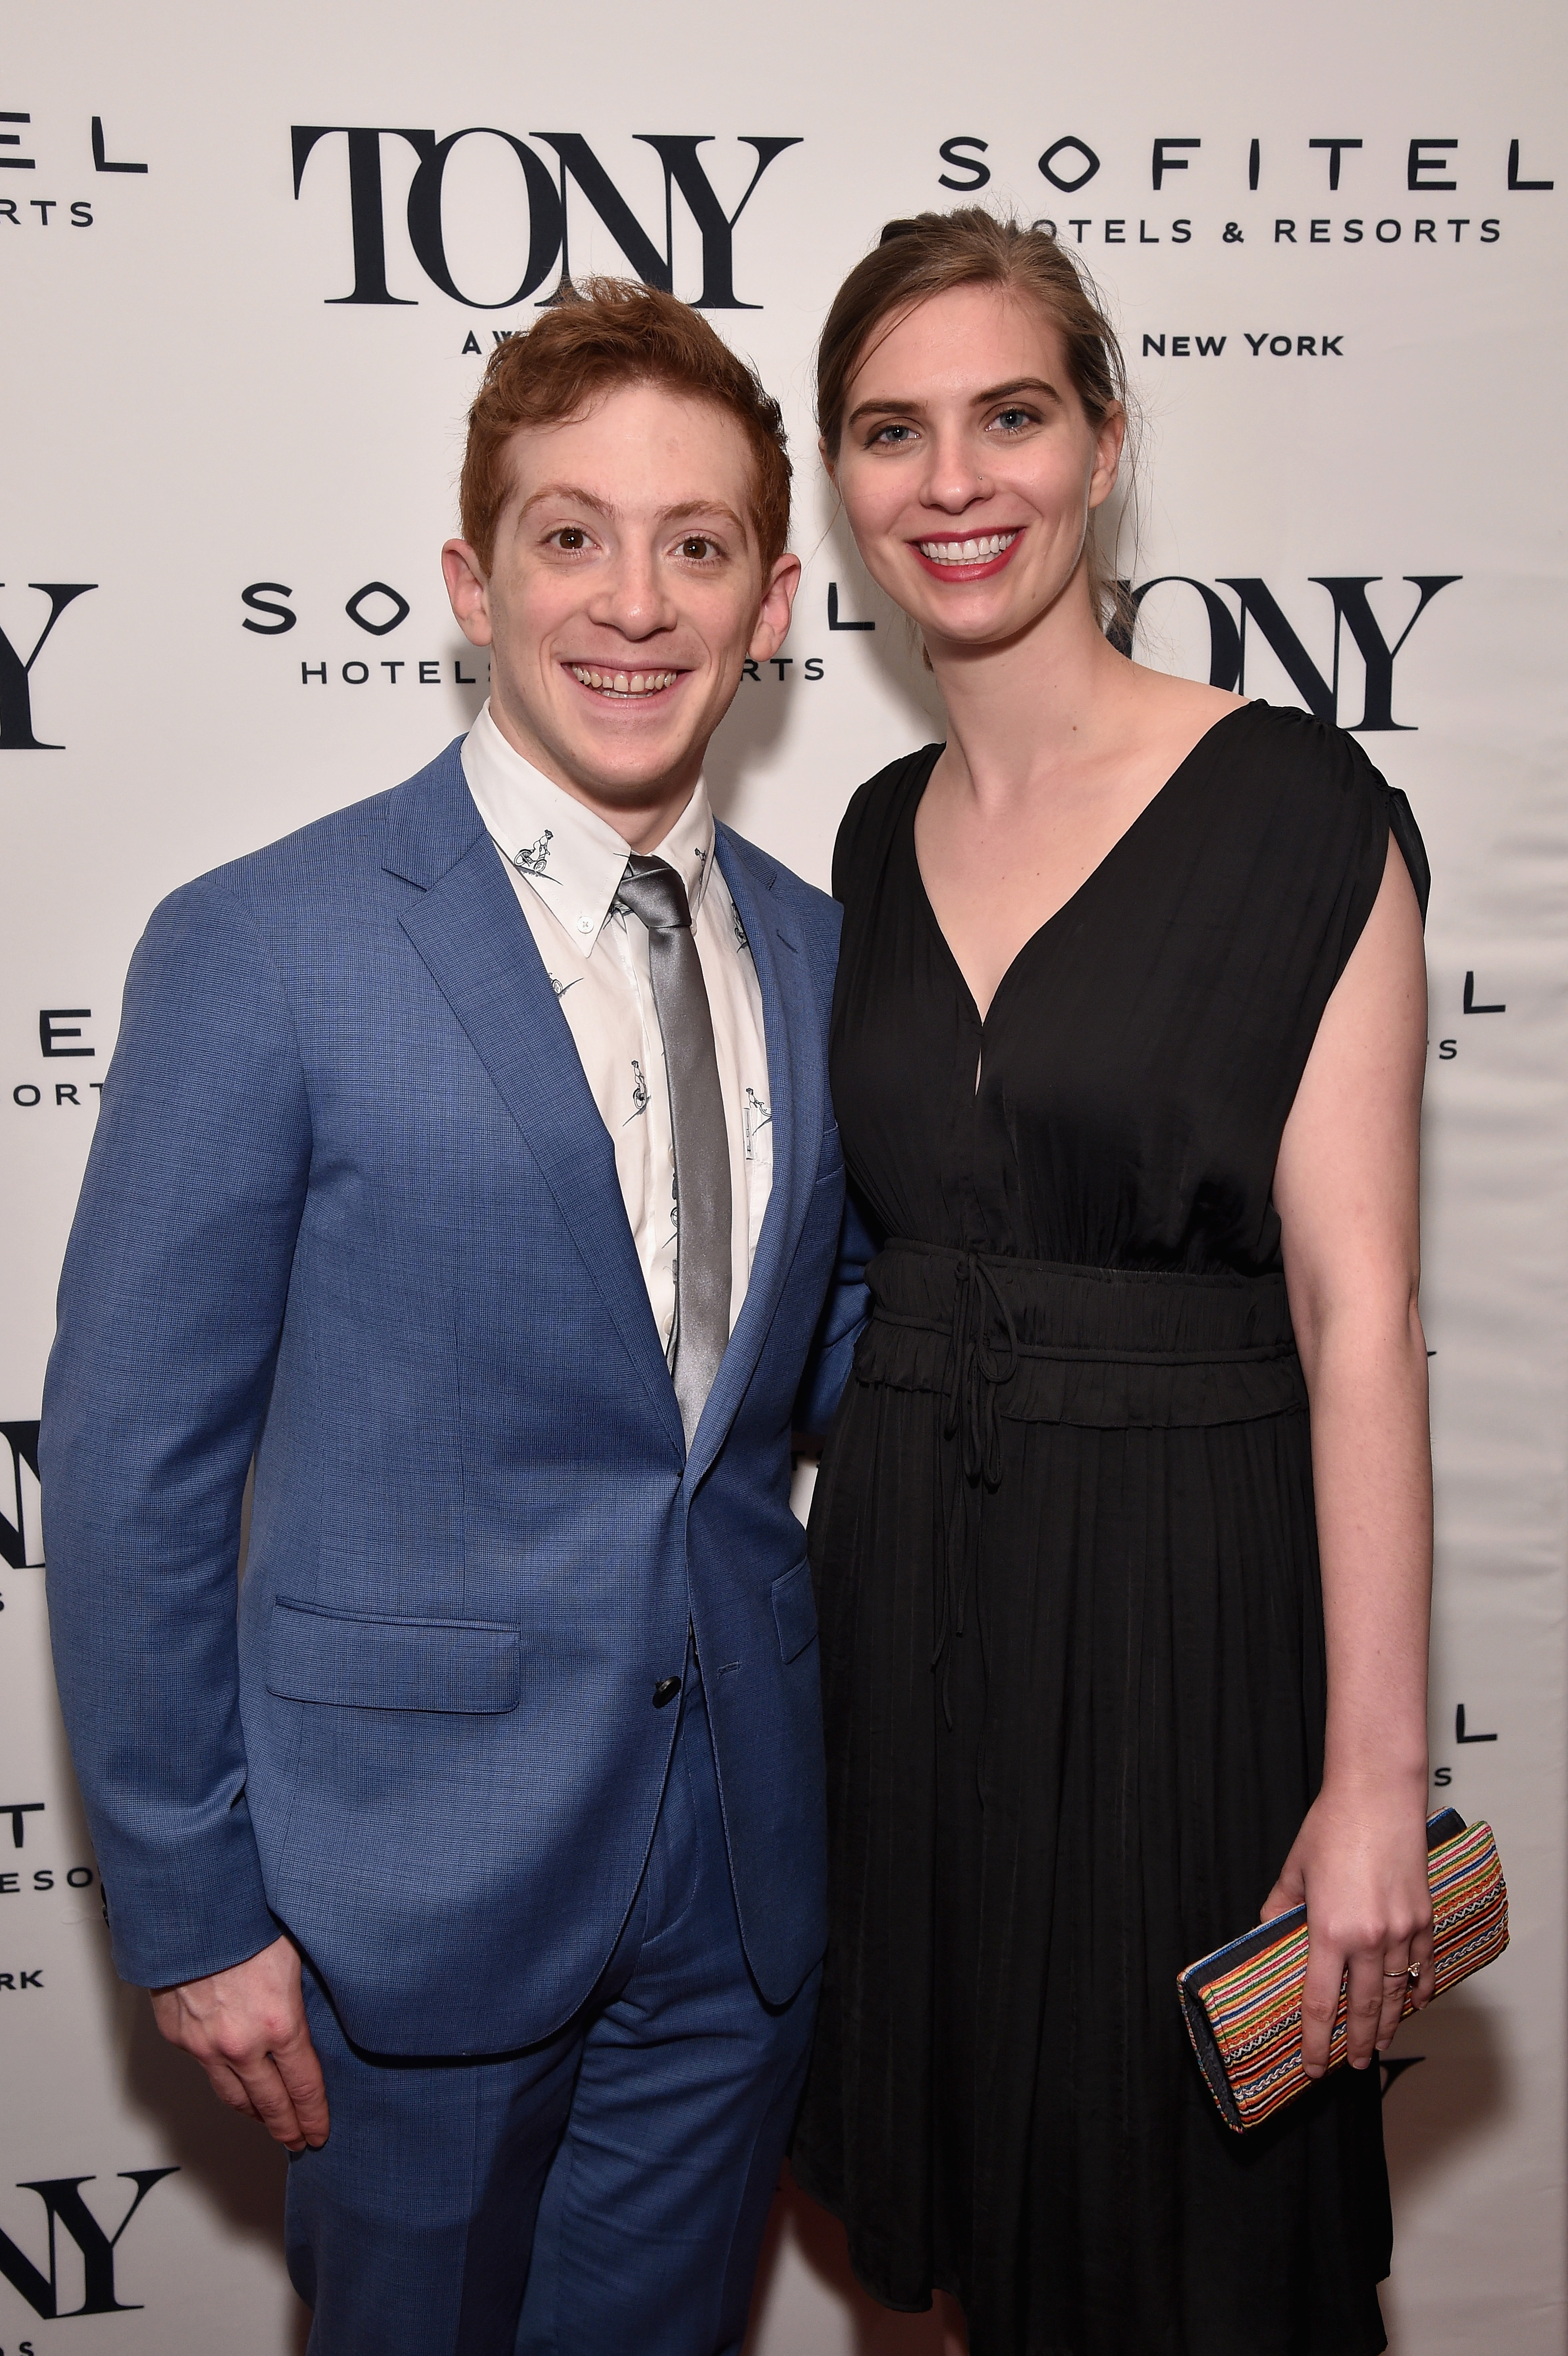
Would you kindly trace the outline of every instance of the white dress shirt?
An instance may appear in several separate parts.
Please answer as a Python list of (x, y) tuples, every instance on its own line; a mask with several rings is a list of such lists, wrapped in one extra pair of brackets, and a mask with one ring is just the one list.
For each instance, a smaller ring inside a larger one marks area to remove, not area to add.
[[(673, 1138), (662, 1042), (651, 990), (648, 931), (641, 920), (612, 909), (631, 850), (612, 827), (521, 758), (497, 728), (486, 702), (462, 747), (467, 782), (516, 893), (575, 1042), (593, 1098), (613, 1142), (618, 1177), (661, 1343), (670, 1355), (676, 1310)], [(745, 931), (715, 858), (715, 823), (701, 780), (680, 819), (656, 850), (685, 884), (711, 1014), (731, 1155), (731, 1329), (739, 1315), (771, 1186), (773, 1143), (761, 992)]]

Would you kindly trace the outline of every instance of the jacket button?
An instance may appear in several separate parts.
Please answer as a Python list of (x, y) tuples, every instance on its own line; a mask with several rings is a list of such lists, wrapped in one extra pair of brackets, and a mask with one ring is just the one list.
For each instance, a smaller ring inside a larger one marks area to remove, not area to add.
[(682, 1679), (674, 1676), (668, 1676), (657, 1682), (653, 1689), (652, 1700), (655, 1708), (662, 1708), (674, 1699), (682, 1689)]

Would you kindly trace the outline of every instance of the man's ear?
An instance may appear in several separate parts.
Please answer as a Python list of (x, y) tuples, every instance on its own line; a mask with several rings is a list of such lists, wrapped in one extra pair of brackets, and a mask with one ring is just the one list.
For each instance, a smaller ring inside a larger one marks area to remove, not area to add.
[(757, 619), (748, 648), (748, 656), (753, 659), (769, 660), (785, 640), (789, 627), (793, 604), (801, 576), (801, 561), (788, 552), (774, 561), (768, 575)]
[(443, 545), (441, 560), (449, 598), (455, 616), (470, 643), (480, 647), (490, 646), (493, 637), (487, 576), (474, 548), (463, 539), (452, 539)]

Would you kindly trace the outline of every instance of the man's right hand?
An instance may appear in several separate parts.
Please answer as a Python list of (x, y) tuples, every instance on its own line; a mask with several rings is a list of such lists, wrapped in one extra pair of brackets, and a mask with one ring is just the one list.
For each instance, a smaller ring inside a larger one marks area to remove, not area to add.
[(257, 2119), (292, 2152), (323, 2145), (328, 2134), (328, 2109), (320, 2064), (309, 2035), (303, 2000), (300, 1956), (286, 1934), (243, 1962), (209, 1976), (152, 1992), (154, 2017), (164, 2038), (195, 2056), (224, 2104)]

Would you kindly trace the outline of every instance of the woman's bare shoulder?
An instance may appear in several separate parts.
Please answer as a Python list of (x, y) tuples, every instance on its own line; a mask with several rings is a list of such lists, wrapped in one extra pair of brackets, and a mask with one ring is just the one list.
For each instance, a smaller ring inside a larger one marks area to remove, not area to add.
[(1128, 667), (1136, 701), (1149, 724), (1162, 730), (1179, 730), (1189, 725), (1196, 738), (1233, 711), (1242, 708), (1248, 700), (1239, 694), (1133, 662)]
[(1173, 773), (1219, 723), (1245, 707), (1246, 699), (1200, 683), (1127, 662), (1122, 674), (1123, 684), (1113, 730), (1122, 747), (1119, 758), (1146, 774), (1156, 784)]

